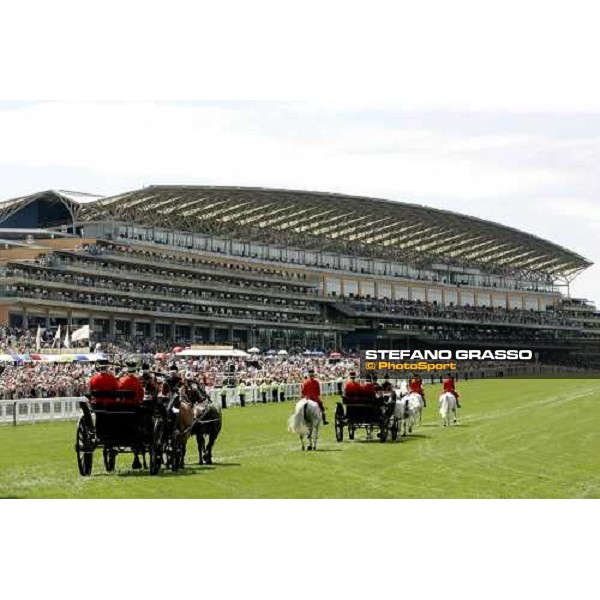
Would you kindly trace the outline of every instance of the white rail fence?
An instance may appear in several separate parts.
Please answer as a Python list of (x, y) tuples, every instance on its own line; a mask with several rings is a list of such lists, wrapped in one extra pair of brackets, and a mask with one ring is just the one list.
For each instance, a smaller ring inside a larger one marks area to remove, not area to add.
[[(0, 424), (9, 424), (16, 425), (20, 423), (45, 422), (78, 419), (80, 412), (78, 403), (86, 398), (80, 397), (55, 397), (47, 398), (0, 399)], [(228, 407), (242, 404), (240, 388), (216, 388), (209, 391), (212, 401), (222, 407)], [(262, 403), (264, 398), (260, 386), (247, 386), (244, 392), (244, 401), (245, 405)], [(301, 384), (285, 384), (284, 401), (295, 400), (299, 398)], [(337, 393), (337, 387), (335, 382), (321, 382), (322, 395), (329, 395)], [(273, 392), (270, 385), (266, 391), (265, 400), (269, 403), (273, 401)], [(277, 387), (277, 397), (279, 401), (280, 391)]]

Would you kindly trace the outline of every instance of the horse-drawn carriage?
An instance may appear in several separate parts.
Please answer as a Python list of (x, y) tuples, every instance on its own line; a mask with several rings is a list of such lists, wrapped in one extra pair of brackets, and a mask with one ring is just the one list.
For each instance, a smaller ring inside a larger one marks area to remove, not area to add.
[[(149, 455), (149, 470), (151, 475), (157, 475), (162, 464), (169, 466), (174, 472), (180, 468), (184, 453), (184, 437), (172, 426), (166, 405), (157, 399), (146, 396), (142, 404), (137, 406), (126, 401), (133, 396), (133, 392), (122, 390), (111, 392), (90, 392), (86, 399), (79, 402), (82, 413), (78, 421), (75, 448), (80, 475), (89, 476), (92, 472), (94, 451), (98, 448), (102, 448), (105, 468), (107, 472), (114, 472), (117, 454), (131, 453), (142, 456)], [(99, 397), (114, 399), (114, 402), (94, 402)]]
[(342, 396), (342, 402), (337, 403), (335, 415), (335, 426), (336, 440), (342, 443), (344, 435), (344, 428), (347, 428), (349, 440), (354, 440), (356, 429), (365, 428), (368, 440), (372, 440), (374, 431), (381, 442), (385, 442), (390, 435), (392, 440), (396, 440), (398, 435), (398, 422), (394, 419), (395, 399), (389, 394), (374, 394), (372, 395)]

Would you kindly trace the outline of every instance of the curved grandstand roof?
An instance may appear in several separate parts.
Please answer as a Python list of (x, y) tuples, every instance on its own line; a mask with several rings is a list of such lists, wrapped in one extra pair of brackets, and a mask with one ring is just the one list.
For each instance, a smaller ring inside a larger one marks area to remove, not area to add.
[[(7, 227), (12, 227), (24, 218), (32, 226), (45, 227), (65, 223), (65, 217), (68, 213), (72, 220), (76, 218), (82, 204), (96, 201), (103, 196), (63, 190), (48, 190), (0, 202), (0, 226)], [(27, 208), (37, 204), (43, 208), (29, 215), (25, 215)]]
[(302, 248), (397, 260), (419, 265), (434, 263), (473, 265), (565, 276), (585, 269), (593, 263), (574, 252), (525, 232), (492, 222), (452, 212), (414, 204), (340, 194), (276, 189), (209, 186), (152, 186), (101, 200), (82, 206), (78, 216), (79, 221), (111, 220), (144, 224), (230, 237), (255, 242), (275, 243)]

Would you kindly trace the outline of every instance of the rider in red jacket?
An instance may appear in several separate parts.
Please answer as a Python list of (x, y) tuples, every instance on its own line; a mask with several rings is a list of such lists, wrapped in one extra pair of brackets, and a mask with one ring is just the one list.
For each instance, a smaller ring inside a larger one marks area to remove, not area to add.
[(454, 395), (457, 401), (457, 405), (460, 409), (460, 396), (459, 392), (455, 388), (455, 383), (453, 378), (449, 372), (443, 382), (443, 391), (448, 392)]
[(134, 374), (137, 370), (137, 366), (135, 362), (127, 362), (127, 374), (122, 376), (118, 381), (118, 389), (120, 390), (132, 392), (134, 393), (133, 397), (123, 398), (122, 402), (129, 404), (142, 405), (144, 397), (144, 388), (139, 378)]
[(416, 374), (409, 382), (409, 391), (412, 393), (416, 393), (420, 395), (423, 399), (423, 405), (426, 406), (425, 392), (422, 386), (422, 382), (421, 378)]
[(318, 404), (321, 410), (323, 418), (323, 424), (327, 426), (328, 422), (326, 419), (325, 407), (321, 399), (321, 389), (319, 380), (315, 378), (315, 373), (313, 369), (308, 370), (308, 377), (303, 383), (301, 391), (301, 396), (312, 400)]
[(363, 392), (362, 385), (356, 381), (356, 377), (357, 377), (355, 372), (350, 372), (349, 378), (345, 384), (344, 391), (344, 395), (346, 398), (353, 398), (362, 396)]
[[(92, 391), (91, 404), (99, 406), (113, 404), (117, 402), (115, 394), (118, 388), (118, 382), (114, 374), (108, 371), (108, 359), (97, 359), (96, 366), (97, 373), (92, 376), (89, 383), (90, 393)], [(105, 395), (101, 394), (105, 391)]]

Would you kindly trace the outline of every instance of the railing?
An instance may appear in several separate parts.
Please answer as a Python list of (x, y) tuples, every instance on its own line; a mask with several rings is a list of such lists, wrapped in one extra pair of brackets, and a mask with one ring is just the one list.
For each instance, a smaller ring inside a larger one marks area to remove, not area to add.
[(0, 424), (11, 424), (16, 425), (20, 423), (43, 422), (58, 420), (65, 420), (76, 419), (79, 415), (78, 402), (86, 399), (79, 397), (54, 397), (50, 398), (32, 398), (10, 399), (0, 399)]
[[(54, 397), (47, 398), (0, 399), (0, 424), (9, 424), (16, 425), (20, 423), (44, 422), (77, 419), (81, 413), (78, 405), (81, 400), (86, 401), (86, 397)], [(239, 387), (225, 388), (213, 388), (209, 393), (212, 401), (223, 408), (241, 404)], [(263, 403), (262, 394), (260, 385), (247, 386), (244, 395), (246, 404)], [(285, 384), (284, 396), (286, 401), (299, 399), (301, 384)], [(323, 396), (335, 394), (337, 390), (335, 382), (322, 382), (321, 387)], [(272, 402), (272, 393), (270, 385), (266, 393), (266, 402)], [(279, 387), (277, 391), (279, 399)]]

